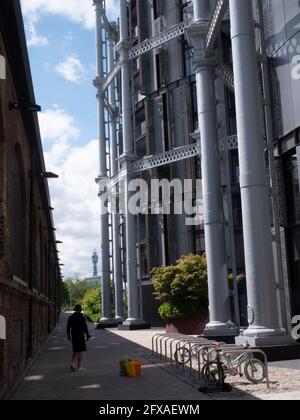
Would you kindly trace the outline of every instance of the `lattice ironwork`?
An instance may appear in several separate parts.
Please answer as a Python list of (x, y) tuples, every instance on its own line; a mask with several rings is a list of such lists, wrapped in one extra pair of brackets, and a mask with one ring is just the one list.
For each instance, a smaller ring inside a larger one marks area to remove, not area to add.
[(133, 168), (134, 172), (140, 172), (172, 163), (187, 159), (192, 158), (200, 154), (200, 146), (197, 142), (196, 144), (180, 147), (168, 152), (163, 153), (144, 159), (135, 162)]
[[(201, 152), (201, 147), (199, 143), (195, 143), (190, 145), (179, 147), (171, 151), (170, 151), (152, 156), (136, 161), (133, 165), (133, 173), (138, 173), (155, 168), (171, 164), (180, 161), (200, 156)], [(227, 150), (234, 150), (238, 148), (238, 141), (237, 136), (229, 136), (224, 140), (220, 142), (220, 149), (223, 150), (227, 147)], [(128, 174), (127, 170), (122, 170), (114, 177), (109, 181), (108, 189), (112, 189), (124, 179)]]
[(234, 150), (238, 149), (238, 139), (237, 135), (232, 135), (234, 136), (229, 136), (224, 138), (221, 140), (220, 141), (219, 146), (220, 150)]
[(217, 76), (218, 76), (223, 79), (224, 82), (227, 87), (233, 92), (235, 91), (234, 78), (234, 76), (232, 70), (227, 66), (223, 64), (221, 64), (217, 66), (216, 71)]
[(216, 74), (223, 79), (224, 82), (227, 87), (233, 92), (235, 91), (234, 78), (234, 76), (232, 70), (227, 66), (223, 64), (220, 64), (216, 69)]
[(207, 38), (206, 39), (207, 55), (209, 55), (214, 47), (215, 42), (218, 36), (220, 31), (220, 27), (224, 17), (227, 7), (228, 9), (229, 0), (216, 0), (214, 4), (209, 23), (208, 28)]
[(232, 135), (234, 136), (228, 136), (227, 139), (227, 149), (230, 150), (234, 150), (238, 148), (238, 139), (237, 135)]
[(186, 29), (190, 24), (187, 22), (182, 22), (170, 28), (164, 32), (159, 35), (152, 38), (148, 40), (146, 40), (141, 44), (136, 47), (132, 48), (129, 53), (129, 58), (134, 59), (154, 49), (159, 47), (172, 40), (180, 36), (184, 35)]
[(110, 85), (113, 81), (114, 79), (118, 74), (121, 69), (121, 63), (122, 62), (118, 61), (113, 69), (109, 74), (106, 79), (104, 84), (103, 85), (103, 91), (105, 91)]
[(119, 184), (120, 184), (120, 182), (128, 176), (128, 171), (124, 169), (120, 171), (117, 174), (109, 180), (107, 184), (107, 190), (110, 191)]

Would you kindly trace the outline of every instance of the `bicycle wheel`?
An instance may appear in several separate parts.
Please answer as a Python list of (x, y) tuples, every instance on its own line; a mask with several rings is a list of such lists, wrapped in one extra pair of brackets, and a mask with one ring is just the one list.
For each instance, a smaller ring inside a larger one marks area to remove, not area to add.
[(244, 372), (245, 376), (249, 382), (256, 385), (261, 383), (265, 380), (267, 376), (267, 372), (265, 364), (261, 361), (257, 359), (253, 359), (248, 361), (245, 365)]
[(177, 349), (175, 353), (174, 354), (175, 361), (180, 364), (184, 364), (186, 365), (190, 362), (191, 358), (190, 350), (185, 347), (180, 347), (182, 348)]
[(221, 386), (223, 385), (225, 381), (225, 377), (224, 366), (222, 363), (214, 362), (207, 362), (203, 367), (201, 373), (201, 377), (203, 381), (209, 384), (213, 384), (217, 386)]

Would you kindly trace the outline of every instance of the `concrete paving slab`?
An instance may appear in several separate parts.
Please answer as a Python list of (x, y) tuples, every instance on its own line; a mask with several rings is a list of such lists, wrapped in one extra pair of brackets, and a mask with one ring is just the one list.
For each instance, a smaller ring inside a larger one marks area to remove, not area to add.
[[(200, 401), (208, 398), (200, 393), (190, 385), (171, 375), (158, 365), (153, 364), (149, 358), (151, 354), (148, 349), (123, 337), (118, 336), (108, 331), (95, 330), (91, 323), (90, 328), (94, 337), (88, 344), (88, 351), (86, 355), (86, 363), (87, 371), (81, 372), (70, 372), (69, 365), (71, 354), (71, 347), (66, 338), (66, 324), (68, 316), (64, 314), (52, 337), (11, 399), (16, 400), (122, 400), (126, 401), (143, 400), (169, 400), (182, 401), (187, 400)], [(132, 358), (139, 357), (142, 362), (142, 378), (125, 378), (119, 376), (119, 361), (125, 356)]]

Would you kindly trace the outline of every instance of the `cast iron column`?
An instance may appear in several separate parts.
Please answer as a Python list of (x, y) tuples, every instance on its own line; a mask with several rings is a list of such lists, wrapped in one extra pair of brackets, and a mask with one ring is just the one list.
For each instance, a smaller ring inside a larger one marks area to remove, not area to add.
[[(103, 85), (104, 81), (103, 74), (103, 31), (101, 10), (102, 0), (94, 0), (94, 3), (96, 11), (96, 34), (97, 56), (97, 76), (94, 82), (96, 89), (97, 87), (98, 111), (99, 135), (99, 152), (100, 168), (99, 181), (108, 180), (107, 168), (106, 147), (105, 116), (105, 111)], [(100, 273), (102, 284), (102, 317), (99, 325), (114, 324), (115, 322), (112, 316), (112, 307), (110, 283), (110, 261), (109, 238), (109, 223), (108, 214), (101, 214), (100, 219)], [(100, 191), (100, 200), (102, 192), (104, 191)]]
[(244, 334), (244, 339), (239, 341), (247, 341), (252, 345), (275, 344), (284, 340), (285, 331), (280, 328), (276, 295), (274, 265), (272, 247), (270, 212), (268, 194), (264, 141), (259, 104), (258, 71), (255, 38), (254, 20), (251, 0), (230, 0), (231, 30), (236, 101), (237, 124), (240, 168), (240, 181), (243, 217), (243, 223), (248, 299), (248, 318), (250, 326)]
[(120, 41), (116, 48), (120, 52), (121, 66), (122, 102), (122, 117), (123, 139), (123, 155), (120, 159), (121, 164), (123, 169), (127, 170), (127, 175), (125, 189), (125, 206), (126, 228), (126, 263), (128, 291), (128, 319), (124, 322), (123, 327), (131, 329), (142, 328), (145, 324), (140, 313), (138, 281), (137, 270), (137, 237), (136, 216), (129, 212), (128, 205), (132, 193), (128, 189), (129, 178), (132, 173), (132, 163), (136, 158), (134, 154), (132, 115), (132, 99), (130, 85), (129, 50), (131, 46), (129, 39), (129, 24), (127, 4), (127, 0), (120, 0)]
[[(113, 211), (112, 218), (113, 252), (113, 275), (115, 290), (115, 319), (117, 323), (122, 323), (124, 318), (123, 297), (123, 290), (122, 267), (121, 255), (120, 232), (120, 216)], [(110, 156), (111, 176), (117, 175), (118, 170), (117, 126), (116, 114), (110, 116)], [(116, 94), (115, 90), (116, 86), (114, 79), (109, 88), (109, 101), (113, 112), (116, 112)], [(112, 39), (109, 39), (109, 70), (111, 71), (114, 66), (114, 43)]]
[(219, 146), (217, 126), (217, 108), (215, 90), (215, 69), (216, 63), (214, 57), (207, 57), (205, 42), (210, 11), (209, 0), (194, 0), (194, 23), (188, 31), (194, 45), (194, 64), (196, 72), (197, 94), (199, 121), (199, 127), (201, 139), (201, 152), (203, 183), (203, 194), (205, 237), (208, 273), (209, 297), (209, 311), (210, 321), (206, 328), (205, 336), (234, 336), (238, 334), (238, 330), (231, 322), (229, 294), (227, 275), (227, 260), (222, 203), (222, 191), (220, 167)]

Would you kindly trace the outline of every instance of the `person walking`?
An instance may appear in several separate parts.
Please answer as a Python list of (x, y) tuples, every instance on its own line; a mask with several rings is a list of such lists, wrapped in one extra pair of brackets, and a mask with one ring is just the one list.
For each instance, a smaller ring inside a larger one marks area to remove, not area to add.
[(86, 352), (86, 340), (88, 341), (91, 337), (89, 333), (87, 324), (86, 319), (82, 313), (82, 309), (81, 305), (77, 305), (74, 309), (75, 312), (69, 317), (67, 327), (67, 334), (68, 340), (72, 342), (73, 350), (73, 357), (69, 368), (73, 371), (81, 371), (85, 370), (83, 363), (83, 353)]

